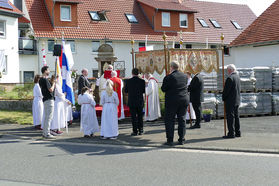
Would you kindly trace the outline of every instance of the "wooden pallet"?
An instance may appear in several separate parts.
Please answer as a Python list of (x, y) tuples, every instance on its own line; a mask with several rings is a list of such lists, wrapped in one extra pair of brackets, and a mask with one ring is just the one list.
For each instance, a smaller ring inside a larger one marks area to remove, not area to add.
[(253, 90), (242, 90), (239, 92), (244, 93), (253, 93), (255, 91)]
[(272, 92), (272, 89), (255, 89), (255, 92), (259, 93), (260, 92)]

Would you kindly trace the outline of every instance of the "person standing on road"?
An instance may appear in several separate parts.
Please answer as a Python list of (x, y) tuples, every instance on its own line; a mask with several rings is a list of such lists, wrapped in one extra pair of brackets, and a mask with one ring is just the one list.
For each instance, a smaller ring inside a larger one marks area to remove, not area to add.
[(205, 101), (204, 100), (203, 90), (204, 88), (204, 82), (202, 77), (199, 72), (198, 74), (197, 72), (193, 78), (188, 88), (188, 90), (190, 93), (190, 101), (192, 104), (196, 115), (196, 119), (195, 123), (190, 129), (200, 128), (201, 116), (201, 102)]
[(48, 77), (50, 73), (48, 65), (41, 68), (41, 71), (44, 77), (40, 78), (39, 83), (43, 97), (44, 110), (43, 115), (43, 137), (46, 138), (54, 138), (54, 136), (50, 134), (50, 125), (52, 121), (53, 117), (54, 107), (54, 91), (56, 83), (56, 80), (54, 79), (51, 80), (51, 83), (48, 79)]
[(78, 95), (81, 94), (81, 91), (83, 87), (88, 87), (90, 90), (90, 84), (87, 78), (88, 74), (88, 70), (84, 68), (81, 72), (82, 72), (82, 74), (79, 78), (78, 81)]
[(125, 92), (128, 93), (128, 104), (130, 111), (132, 119), (133, 131), (131, 134), (132, 136), (141, 135), (143, 134), (143, 112), (144, 102), (143, 95), (145, 92), (145, 81), (142, 79), (138, 77), (139, 73), (139, 71), (137, 68), (133, 68), (132, 73), (133, 77), (127, 80), (125, 88)]
[(179, 137), (178, 141), (181, 146), (185, 143), (185, 136), (186, 130), (185, 126), (186, 112), (189, 102), (189, 98), (187, 88), (187, 84), (188, 80), (186, 75), (178, 70), (179, 66), (178, 62), (171, 62), (170, 67), (171, 73), (165, 77), (164, 77), (162, 86), (161, 88), (164, 93), (165, 91), (165, 122), (167, 142), (164, 144), (171, 146), (173, 145), (175, 119), (176, 114), (177, 115), (178, 123), (178, 133)]
[(241, 89), (240, 84), (240, 80), (239, 76), (236, 71), (236, 68), (234, 64), (231, 64), (227, 66), (228, 77), (226, 80), (224, 88), (222, 95), (222, 99), (224, 102), (226, 110), (227, 123), (228, 129), (228, 133), (225, 137), (224, 135), (223, 138), (228, 138), (241, 137), (240, 124), (239, 115), (240, 95), (240, 91)]
[(40, 75), (36, 75), (34, 79), (34, 85), (35, 83), (33, 90), (33, 95), (34, 97), (32, 106), (33, 122), (35, 129), (37, 129), (41, 130), (41, 126), (43, 118), (43, 97), (39, 83), (40, 77), (41, 79)]

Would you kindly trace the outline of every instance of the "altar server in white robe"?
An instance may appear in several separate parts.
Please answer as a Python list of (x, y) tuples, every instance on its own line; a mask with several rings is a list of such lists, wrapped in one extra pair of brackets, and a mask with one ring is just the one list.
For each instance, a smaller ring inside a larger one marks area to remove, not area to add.
[(145, 116), (145, 120), (148, 121), (154, 121), (161, 117), (160, 105), (158, 89), (158, 82), (150, 73), (146, 73), (145, 76), (146, 81), (147, 79), (146, 86), (146, 97)]
[(66, 121), (65, 104), (70, 104), (70, 102), (65, 98), (65, 94), (62, 92), (62, 88), (58, 80), (57, 81), (55, 89), (55, 95), (54, 108), (53, 119), (50, 127), (51, 131), (50, 131), (52, 135), (62, 134), (61, 128), (65, 128), (66, 126)]
[[(195, 120), (196, 118), (195, 112), (193, 108), (192, 103), (190, 102), (187, 109), (186, 118), (187, 124), (189, 121), (191, 116), (191, 120)], [(192, 73), (188, 72), (186, 74), (188, 78), (187, 87), (190, 85), (192, 79), (191, 74)]]
[(119, 133), (118, 132), (118, 116), (117, 107), (119, 103), (119, 101), (117, 93), (114, 91), (113, 90), (113, 83), (111, 80), (107, 80), (106, 87), (106, 91), (104, 91), (102, 92), (100, 104), (103, 106), (101, 120), (101, 130), (100, 134), (103, 139), (109, 138), (112, 139), (116, 139)]
[(87, 138), (91, 137), (95, 134), (93, 133), (99, 132), (99, 127), (97, 118), (96, 113), (95, 107), (96, 103), (92, 95), (90, 94), (89, 93), (89, 88), (87, 87), (83, 87), (81, 93), (78, 97), (78, 104), (81, 105), (81, 111), (80, 130), (84, 133), (84, 137)]
[(34, 79), (34, 83), (35, 83), (33, 90), (33, 95), (34, 97), (32, 106), (33, 122), (34, 125), (36, 129), (41, 129), (42, 125), (43, 113), (43, 100), (42, 102), (43, 96), (41, 90), (38, 81), (39, 83), (40, 75), (36, 75)]
[(70, 103), (71, 104), (65, 103), (65, 115), (66, 121), (68, 124), (69, 125), (73, 124), (72, 123), (73, 118), (72, 111), (72, 104)]

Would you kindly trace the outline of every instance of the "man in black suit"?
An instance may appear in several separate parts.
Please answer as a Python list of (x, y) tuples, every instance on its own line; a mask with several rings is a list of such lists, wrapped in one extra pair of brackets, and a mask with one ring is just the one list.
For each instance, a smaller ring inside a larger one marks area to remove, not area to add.
[(238, 74), (237, 74), (235, 65), (231, 64), (227, 66), (228, 75), (229, 75), (227, 79), (226, 80), (224, 88), (222, 95), (222, 99), (224, 102), (226, 110), (228, 132), (227, 136), (222, 137), (224, 138), (228, 138), (241, 137), (240, 127), (239, 114), (238, 109), (239, 111), (240, 99), (240, 88), (241, 90), (240, 83), (240, 79)]
[(198, 72), (193, 78), (188, 88), (188, 90), (190, 93), (190, 101), (192, 104), (195, 112), (196, 118), (195, 125), (189, 128), (191, 129), (200, 128), (201, 116), (201, 102), (205, 101), (204, 100), (204, 92), (203, 94), (204, 83), (203, 78)]
[(86, 69), (84, 69), (80, 72), (82, 72), (82, 75), (79, 77), (78, 82), (78, 95), (81, 94), (81, 91), (83, 87), (88, 87), (90, 90), (90, 84), (87, 78), (88, 74), (88, 70)]
[(127, 80), (126, 83), (125, 88), (125, 92), (128, 93), (128, 106), (129, 106), (132, 119), (133, 131), (131, 135), (134, 136), (143, 134), (143, 112), (144, 102), (143, 95), (145, 92), (145, 81), (142, 79), (138, 77), (139, 71), (137, 68), (133, 68), (132, 73), (133, 77)]
[(163, 80), (163, 83), (161, 88), (164, 93), (165, 91), (165, 123), (167, 142), (164, 144), (171, 146), (173, 145), (175, 119), (176, 114), (177, 115), (178, 123), (178, 133), (179, 137), (178, 141), (181, 146), (185, 143), (185, 138), (184, 138), (186, 131), (185, 125), (186, 113), (187, 107), (189, 103), (189, 100), (187, 88), (187, 76), (183, 73), (179, 71), (178, 72), (179, 64), (176, 62), (171, 62), (170, 66), (171, 72), (170, 74), (166, 76)]

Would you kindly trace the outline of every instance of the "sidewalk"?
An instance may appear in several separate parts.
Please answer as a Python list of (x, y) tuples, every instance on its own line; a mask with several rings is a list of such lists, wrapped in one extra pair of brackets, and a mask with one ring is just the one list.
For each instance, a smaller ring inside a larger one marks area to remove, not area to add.
[[(237, 151), (244, 152), (279, 153), (279, 116), (268, 116), (266, 117), (258, 117), (242, 118), (240, 119), (242, 136), (241, 138), (227, 139), (223, 139), (224, 131), (224, 124), (223, 120), (213, 120), (208, 123), (202, 123), (200, 129), (188, 129), (190, 125), (187, 125), (186, 134), (186, 144), (182, 145), (177, 145), (172, 148), (196, 149), (205, 150)], [(117, 140), (101, 140), (98, 132), (95, 137), (89, 139), (83, 138), (83, 134), (79, 130), (79, 123), (74, 123), (69, 129), (69, 133), (63, 132), (65, 133), (51, 141), (60, 142), (89, 143), (90, 144), (102, 144), (119, 145), (143, 147), (168, 148), (167, 146), (162, 145), (166, 140), (164, 123), (161, 121), (154, 123), (145, 123), (144, 129), (145, 131), (144, 135), (138, 136), (131, 136), (130, 134), (132, 130), (130, 122), (122, 123), (119, 124), (119, 135)], [(34, 130), (32, 126), (23, 126), (12, 124), (0, 124), (0, 138), (7, 136), (17, 138), (37, 140), (42, 140), (41, 131)], [(175, 141), (177, 141), (177, 131), (175, 131)]]

